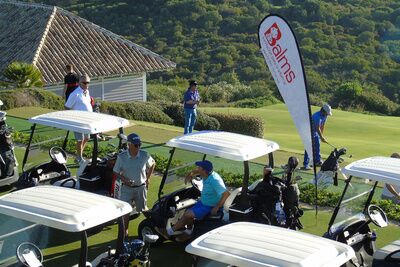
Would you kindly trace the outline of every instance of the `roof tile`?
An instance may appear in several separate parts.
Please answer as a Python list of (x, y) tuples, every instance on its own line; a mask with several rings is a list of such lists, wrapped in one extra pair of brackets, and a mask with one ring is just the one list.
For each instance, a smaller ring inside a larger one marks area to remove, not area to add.
[(86, 73), (93, 77), (112, 76), (144, 72), (159, 71), (176, 67), (175, 63), (118, 35), (60, 8), (51, 6), (10, 1), (0, 1), (0, 70), (5, 69), (12, 61), (21, 61), (35, 64), (41, 70), (44, 82), (48, 84), (63, 82), (65, 64), (72, 63), (78, 73)]

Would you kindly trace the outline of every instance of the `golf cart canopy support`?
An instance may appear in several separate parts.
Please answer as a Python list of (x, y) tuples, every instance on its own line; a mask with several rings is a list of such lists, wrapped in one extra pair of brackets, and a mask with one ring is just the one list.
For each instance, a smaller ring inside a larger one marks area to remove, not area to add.
[(305, 267), (340, 266), (355, 256), (354, 250), (350, 246), (324, 238), (305, 233), (268, 225), (245, 222), (239, 222), (226, 225), (211, 231), (199, 237), (186, 247), (186, 252), (205, 258), (235, 266), (250, 267), (272, 266), (301, 267)]
[(395, 185), (400, 185), (400, 159), (396, 158), (384, 157), (371, 157), (360, 160), (354, 162), (348, 165), (341, 170), (344, 175), (348, 176), (352, 176), (360, 178), (375, 180), (375, 181)]
[(167, 146), (202, 153), (236, 161), (248, 161), (262, 156), (275, 151), (279, 149), (279, 145), (275, 142), (259, 138), (234, 133), (219, 131), (202, 131), (177, 137), (172, 139), (167, 142)]

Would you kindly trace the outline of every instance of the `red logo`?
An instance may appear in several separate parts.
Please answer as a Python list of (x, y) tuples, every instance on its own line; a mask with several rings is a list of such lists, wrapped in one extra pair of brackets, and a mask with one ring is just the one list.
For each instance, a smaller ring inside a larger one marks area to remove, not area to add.
[(281, 32), (277, 24), (275, 22), (264, 34), (270, 46), (274, 46), (276, 43), (276, 41), (280, 39), (282, 35), (281, 36)]

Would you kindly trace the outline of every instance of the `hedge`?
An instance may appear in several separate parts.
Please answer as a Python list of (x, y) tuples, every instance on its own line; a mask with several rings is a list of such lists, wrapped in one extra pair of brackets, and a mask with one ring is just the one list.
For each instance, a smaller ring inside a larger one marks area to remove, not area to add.
[(266, 97), (248, 98), (244, 99), (234, 102), (234, 106), (236, 107), (243, 108), (258, 108), (266, 106), (274, 105), (275, 104), (280, 103), (280, 101), (274, 97), (272, 96), (268, 96)]
[[(176, 103), (159, 103), (159, 106), (162, 108), (163, 112), (173, 119), (174, 123), (174, 125), (183, 127), (184, 125), (184, 112), (182, 104)], [(196, 130), (219, 130), (220, 128), (220, 124), (218, 120), (214, 118), (209, 116), (198, 110), (197, 111), (197, 121), (195, 127)]]
[(132, 119), (136, 120), (153, 122), (171, 125), (173, 124), (173, 120), (167, 115), (158, 107), (150, 103), (144, 102), (117, 103), (101, 101), (100, 111), (103, 113), (106, 113), (122, 117), (128, 119)]
[(15, 89), (13, 90), (8, 90), (0, 91), (0, 99), (3, 103), (3, 109), (10, 109), (22, 107), (27, 106), (38, 106), (51, 109), (60, 110), (64, 109), (64, 99), (61, 97), (51, 92), (41, 89)]
[(211, 113), (206, 113), (210, 116), (218, 120), (220, 124), (220, 130), (237, 133), (243, 134), (251, 136), (263, 138), (264, 132), (264, 123), (262, 119), (258, 117), (242, 115), (233, 114)]

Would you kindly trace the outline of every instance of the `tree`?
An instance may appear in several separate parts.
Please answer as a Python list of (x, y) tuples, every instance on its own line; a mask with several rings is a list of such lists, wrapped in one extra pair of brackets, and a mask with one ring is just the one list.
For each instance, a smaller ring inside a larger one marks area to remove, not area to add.
[(32, 64), (21, 62), (12, 62), (3, 72), (3, 74), (6, 79), (6, 87), (19, 88), (43, 87), (42, 75), (38, 68)]

